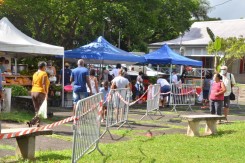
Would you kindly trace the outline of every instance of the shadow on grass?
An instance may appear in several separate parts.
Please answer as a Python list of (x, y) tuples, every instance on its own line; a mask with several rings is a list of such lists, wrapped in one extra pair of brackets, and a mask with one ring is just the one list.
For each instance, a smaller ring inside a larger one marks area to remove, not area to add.
[(156, 128), (154, 127), (167, 128), (171, 128), (169, 126), (165, 126), (153, 124), (144, 124), (138, 123), (134, 121), (130, 121), (130, 125), (134, 125), (130, 127), (135, 128), (137, 128), (134, 126), (139, 126), (137, 127), (142, 126), (147, 128), (148, 127), (152, 127)]
[(110, 154), (105, 156), (104, 157), (102, 162), (105, 163), (106, 163), (108, 159), (113, 155)]
[(226, 130), (224, 131), (218, 131), (217, 136), (227, 135), (236, 133), (238, 131), (232, 130)]
[(61, 155), (63, 154), (58, 154), (50, 153), (52, 154), (46, 153), (44, 154), (43, 154), (35, 158), (37, 159), (34, 159), (38, 162), (39, 161), (43, 161), (47, 162), (45, 161), (49, 162), (50, 160), (51, 157), (53, 160), (58, 160), (62, 162), (62, 160), (70, 160), (71, 158), (72, 157)]
[(180, 119), (169, 119), (168, 123), (169, 122), (174, 123), (181, 123), (183, 121)]
[(72, 131), (68, 132), (62, 131), (54, 131), (53, 133), (58, 135), (67, 136), (73, 136), (73, 132)]
[[(127, 134), (133, 130), (126, 130), (126, 132), (121, 135), (123, 136), (119, 136), (121, 137), (115, 139), (113, 136), (113, 140), (118, 141), (124, 138), (124, 136), (125, 138)], [(116, 134), (115, 133), (115, 135), (116, 135)]]

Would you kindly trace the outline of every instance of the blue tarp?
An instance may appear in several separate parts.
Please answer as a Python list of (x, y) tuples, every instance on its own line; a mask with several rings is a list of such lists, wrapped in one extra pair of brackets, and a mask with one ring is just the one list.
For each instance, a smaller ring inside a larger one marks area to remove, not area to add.
[(191, 59), (176, 53), (166, 44), (164, 44), (161, 48), (153, 52), (149, 53), (145, 55), (144, 56), (147, 62), (147, 63), (156, 64), (168, 64), (181, 65), (198, 66), (202, 67), (202, 61), (199, 61)]
[(83, 59), (88, 63), (100, 63), (104, 64), (129, 63), (144, 63), (146, 59), (142, 56), (138, 56), (134, 54), (124, 51), (112, 45), (106, 40), (101, 36), (94, 41), (88, 44), (75, 49), (70, 50), (66, 50), (65, 53), (64, 57), (67, 58), (79, 58)]

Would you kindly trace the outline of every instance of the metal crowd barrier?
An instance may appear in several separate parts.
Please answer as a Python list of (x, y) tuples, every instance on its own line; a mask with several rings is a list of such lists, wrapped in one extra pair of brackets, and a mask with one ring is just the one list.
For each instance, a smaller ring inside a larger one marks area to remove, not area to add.
[(233, 105), (239, 108), (240, 109), (241, 109), (239, 103), (239, 95), (240, 91), (239, 93), (239, 87), (235, 86), (233, 87), (232, 88), (233, 92), (235, 95), (235, 100), (230, 100), (230, 105)]
[(149, 85), (147, 95), (147, 106), (145, 115), (139, 120), (142, 120), (145, 116), (149, 116), (152, 120), (154, 119), (150, 116), (149, 112), (156, 111), (157, 113), (157, 110), (160, 114), (162, 117), (162, 115), (159, 109), (159, 104), (160, 94), (161, 86), (158, 84), (154, 84), (156, 85)]
[(113, 138), (109, 130), (110, 127), (114, 126), (119, 125), (118, 129), (122, 127), (126, 122), (130, 128), (132, 128), (131, 127), (128, 122), (129, 103), (131, 92), (129, 88), (123, 88), (121, 89), (111, 89), (108, 95), (107, 106), (106, 126), (105, 132), (101, 135), (103, 136), (106, 132), (109, 132), (110, 135), (112, 139), (114, 139)]
[(178, 85), (172, 84), (171, 87), (170, 101), (169, 105), (172, 105), (173, 107), (172, 111), (173, 111), (177, 112), (176, 107), (179, 106), (188, 106), (188, 107), (186, 111), (189, 109), (192, 111), (191, 105), (195, 105), (195, 98), (196, 90), (196, 86), (192, 84), (184, 84)]
[(102, 107), (103, 93), (99, 93), (97, 94), (81, 100), (77, 103), (77, 108), (75, 112), (75, 115), (76, 119), (74, 120), (73, 129), (73, 142), (72, 161), (73, 163), (78, 161), (93, 145), (94, 147), (89, 153), (95, 150), (96, 148), (103, 156), (103, 154), (98, 147), (98, 145), (100, 137), (100, 129), (101, 125), (99, 112), (101, 111)]

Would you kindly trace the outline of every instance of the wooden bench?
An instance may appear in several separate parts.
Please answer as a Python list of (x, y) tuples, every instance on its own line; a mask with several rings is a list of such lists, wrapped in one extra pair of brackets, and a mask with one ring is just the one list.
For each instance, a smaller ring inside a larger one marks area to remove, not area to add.
[(180, 117), (187, 120), (188, 121), (188, 125), (187, 134), (189, 136), (200, 136), (199, 131), (199, 122), (202, 121), (206, 121), (205, 135), (206, 134), (208, 135), (217, 133), (217, 121), (220, 120), (226, 119), (225, 116), (216, 115), (206, 114), (204, 115), (181, 115)]
[[(43, 135), (52, 135), (53, 131), (49, 129), (41, 131), (39, 131), (32, 133), (27, 134), (22, 136), (14, 137), (12, 138), (16, 138), (17, 142), (17, 146), (16, 153), (17, 156), (21, 156), (25, 159), (34, 159), (35, 155), (35, 140), (36, 136)], [(3, 134), (9, 134), (25, 130), (30, 128), (17, 128), (15, 129), (2, 129), (1, 132)]]

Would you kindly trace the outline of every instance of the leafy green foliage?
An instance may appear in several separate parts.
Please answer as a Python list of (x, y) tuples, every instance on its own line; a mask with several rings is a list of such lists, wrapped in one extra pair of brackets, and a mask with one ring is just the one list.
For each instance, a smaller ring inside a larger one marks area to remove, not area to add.
[(5, 86), (5, 88), (12, 88), (11, 92), (11, 96), (13, 97), (18, 96), (27, 96), (28, 95), (28, 91), (27, 88), (23, 87), (25, 86), (17, 85), (11, 85), (9, 86)]
[[(244, 57), (245, 53), (245, 38), (241, 36), (242, 37), (237, 38), (235, 37), (223, 38), (219, 38), (220, 39), (220, 43), (221, 45), (219, 49), (217, 49), (215, 43), (211, 42), (209, 44), (207, 48), (209, 54), (214, 54), (218, 53), (217, 57), (218, 61), (216, 66), (219, 67), (223, 64), (226, 63), (227, 65), (228, 66), (238, 59), (242, 59)], [(217, 39), (219, 37), (215, 38)]]
[(172, 39), (178, 36), (180, 32), (184, 33), (191, 25), (193, 16), (198, 20), (206, 19), (209, 8), (209, 4), (207, 0), (146, 0), (125, 0), (121, 1), (103, 0), (31, 0), (23, 0), (19, 1), (13, 0), (5, 0), (3, 5), (0, 5), (0, 17), (6, 16), (19, 29), (26, 34), (40, 41), (56, 45), (60, 45), (65, 47), (65, 49), (69, 49), (89, 43), (99, 36), (102, 35), (110, 42), (115, 45), (118, 45), (119, 32), (121, 36), (120, 44), (122, 49), (129, 51), (143, 51), (147, 52), (147, 44), (151, 42), (162, 41)]
[(149, 79), (150, 83), (155, 84), (157, 80), (157, 76), (152, 76), (154, 77), (149, 77)]

